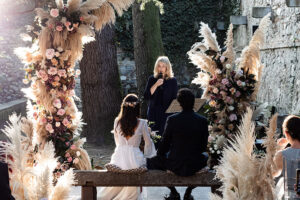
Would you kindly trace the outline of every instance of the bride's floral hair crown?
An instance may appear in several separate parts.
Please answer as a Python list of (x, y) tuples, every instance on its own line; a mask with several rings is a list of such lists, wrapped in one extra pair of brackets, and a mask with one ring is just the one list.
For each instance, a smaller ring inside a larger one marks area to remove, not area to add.
[(123, 106), (124, 105), (126, 107), (130, 107), (134, 108), (138, 103), (137, 100), (136, 102), (124, 102)]

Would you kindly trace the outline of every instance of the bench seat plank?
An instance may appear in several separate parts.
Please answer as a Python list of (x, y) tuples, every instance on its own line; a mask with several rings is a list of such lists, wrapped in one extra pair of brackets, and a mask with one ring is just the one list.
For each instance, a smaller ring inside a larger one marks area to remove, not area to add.
[(185, 177), (177, 176), (171, 173), (166, 173), (165, 171), (155, 170), (150, 170), (144, 173), (138, 174), (126, 174), (109, 172), (105, 170), (83, 171), (75, 170), (75, 176), (77, 181), (76, 186), (91, 186), (95, 187), (100, 186), (163, 186), (199, 186), (214, 187), (222, 185), (218, 180), (214, 179), (216, 173), (208, 171), (201, 172), (189, 177)]

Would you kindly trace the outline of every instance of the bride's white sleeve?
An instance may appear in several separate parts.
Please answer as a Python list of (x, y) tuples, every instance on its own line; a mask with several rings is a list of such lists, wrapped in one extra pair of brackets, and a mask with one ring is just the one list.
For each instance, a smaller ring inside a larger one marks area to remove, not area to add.
[(150, 158), (156, 156), (156, 150), (153, 142), (150, 136), (150, 129), (147, 124), (147, 122), (144, 123), (143, 133), (143, 137), (145, 142), (144, 151), (144, 155), (146, 158)]
[(114, 125), (112, 132), (114, 134), (114, 138), (116, 146), (120, 143), (119, 142), (118, 139), (119, 141), (117, 128), (118, 120), (116, 119), (115, 118)]

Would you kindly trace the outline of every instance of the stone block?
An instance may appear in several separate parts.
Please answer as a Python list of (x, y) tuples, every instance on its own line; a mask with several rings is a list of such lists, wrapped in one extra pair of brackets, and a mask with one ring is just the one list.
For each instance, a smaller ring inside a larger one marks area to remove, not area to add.
[(286, 0), (286, 5), (289, 7), (300, 7), (300, 0)]
[(225, 30), (225, 22), (223, 21), (218, 21), (217, 24), (217, 29), (220, 30)]
[(262, 18), (268, 14), (268, 13), (272, 12), (272, 8), (270, 7), (253, 7), (252, 10), (252, 17), (255, 18)]
[(234, 25), (247, 25), (247, 16), (230, 16), (230, 23), (232, 23)]

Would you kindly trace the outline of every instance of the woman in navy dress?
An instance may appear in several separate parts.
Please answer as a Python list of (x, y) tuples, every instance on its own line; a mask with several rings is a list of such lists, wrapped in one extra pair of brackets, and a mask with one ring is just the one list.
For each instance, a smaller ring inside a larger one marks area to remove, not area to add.
[(177, 81), (173, 74), (172, 67), (168, 57), (164, 56), (160, 56), (157, 60), (154, 67), (154, 75), (151, 75), (148, 80), (144, 94), (144, 98), (149, 101), (147, 113), (147, 117), (148, 121), (152, 123), (150, 126), (153, 131), (158, 131), (158, 135), (162, 135), (164, 130), (165, 123), (168, 116), (169, 115), (165, 113), (168, 108), (173, 100), (176, 99), (177, 92), (178, 90)]

